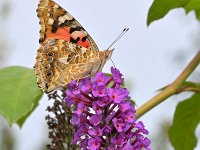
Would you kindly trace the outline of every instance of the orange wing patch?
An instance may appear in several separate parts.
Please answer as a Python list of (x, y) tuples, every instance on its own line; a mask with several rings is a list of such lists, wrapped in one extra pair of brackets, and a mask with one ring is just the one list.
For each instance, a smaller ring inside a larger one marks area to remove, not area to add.
[(46, 32), (46, 39), (61, 39), (66, 41), (70, 41), (70, 32), (69, 34), (70, 27), (64, 27), (62, 28), (58, 28), (56, 32), (54, 33), (52, 32), (52, 28), (48, 28)]

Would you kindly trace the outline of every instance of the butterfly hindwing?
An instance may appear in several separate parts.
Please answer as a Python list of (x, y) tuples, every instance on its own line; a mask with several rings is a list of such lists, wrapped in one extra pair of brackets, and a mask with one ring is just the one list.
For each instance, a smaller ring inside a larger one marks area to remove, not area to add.
[(86, 31), (75, 18), (58, 4), (51, 0), (40, 0), (40, 2), (38, 5), (37, 13), (40, 21), (41, 28), (40, 33), (40, 37), (39, 42), (41, 43), (50, 38), (57, 39), (63, 39), (63, 40), (78, 44), (79, 45), (87, 48), (91, 48), (97, 50), (98, 50), (98, 48), (96, 44), (89, 34)]
[(44, 91), (48, 93), (56, 88), (61, 87), (67, 84), (72, 80), (76, 80), (89, 76), (94, 73), (98, 71), (100, 69), (102, 62), (100, 54), (101, 55), (102, 55), (102, 51), (98, 51), (88, 50), (88, 49), (78, 45), (71, 42), (67, 42), (63, 40), (57, 39), (49, 39), (42, 43), (38, 51), (37, 60), (35, 66), (35, 70), (37, 77), (38, 84)]

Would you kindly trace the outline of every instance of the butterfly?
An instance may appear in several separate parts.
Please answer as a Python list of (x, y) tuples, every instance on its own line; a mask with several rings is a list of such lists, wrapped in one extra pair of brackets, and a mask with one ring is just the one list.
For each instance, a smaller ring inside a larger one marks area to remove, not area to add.
[(40, 27), (41, 27), (39, 40), (40, 46), (37, 52), (36, 62), (34, 68), (37, 79), (37, 84), (45, 93), (49, 93), (68, 84), (73, 80), (77, 80), (93, 75), (97, 72), (101, 71), (103, 67), (107, 61), (111, 57), (113, 50), (109, 50), (99, 51), (98, 47), (94, 41), (88, 33), (75, 18), (58, 4), (51, 0), (40, 0), (38, 6), (37, 11), (37, 15), (39, 19)]

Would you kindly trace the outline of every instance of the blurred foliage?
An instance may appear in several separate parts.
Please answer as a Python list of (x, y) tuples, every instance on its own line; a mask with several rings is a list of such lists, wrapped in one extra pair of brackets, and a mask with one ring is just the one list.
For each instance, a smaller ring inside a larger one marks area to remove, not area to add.
[(197, 139), (195, 135), (195, 130), (200, 121), (200, 94), (194, 94), (192, 97), (181, 102), (177, 105), (176, 111), (174, 117), (173, 125), (170, 127), (169, 134), (170, 140), (172, 144), (176, 150), (193, 150), (197, 144)]
[(8, 46), (7, 42), (8, 38), (6, 27), (6, 20), (7, 22), (10, 14), (11, 7), (10, 2), (9, 0), (3, 0), (5, 1), (0, 1), (0, 34), (1, 32), (0, 37), (0, 67), (2, 67), (5, 62), (6, 54), (8, 54)]
[(3, 150), (14, 150), (15, 143), (15, 139), (12, 133), (10, 128), (9, 127), (7, 123), (6, 125), (6, 121), (0, 116), (0, 149)]
[[(7, 41), (7, 34), (5, 29), (6, 27), (6, 23), (8, 20), (10, 13), (11, 8), (10, 1), (8, 0), (0, 0), (0, 35), (0, 67), (2, 67), (5, 62), (5, 60), (8, 48)], [(14, 150), (15, 140), (13, 136), (12, 132), (8, 125), (6, 123), (4, 119), (0, 116), (0, 149), (3, 150)]]
[(11, 9), (10, 1), (8, 0), (4, 1), (0, 1), (0, 5), (1, 3), (0, 8), (0, 22), (2, 22), (6, 21), (9, 17)]
[(170, 149), (170, 147), (168, 137), (168, 131), (171, 124), (171, 121), (169, 119), (165, 118), (163, 118), (160, 122), (160, 123), (156, 125), (157, 127), (157, 131), (154, 133), (153, 134), (150, 138), (152, 141), (152, 145), (151, 145), (152, 150), (162, 150), (164, 147), (165, 149), (163, 150), (166, 150)]
[[(188, 36), (187, 40), (188, 44), (188, 47), (181, 47), (178, 49), (174, 49), (175, 53), (172, 57), (171, 55), (172, 59), (171, 62), (172, 66), (182, 66), (182, 68), (184, 63), (185, 65), (188, 60), (188, 56), (192, 56), (190, 55), (195, 51), (200, 49), (200, 24), (198, 24), (194, 29)], [(200, 77), (199, 79), (200, 73), (200, 67), (198, 67), (191, 75), (189, 79), (192, 81), (199, 82), (200, 82)], [(191, 24), (191, 22), (185, 22), (185, 24), (186, 26)], [(176, 70), (176, 67), (175, 68)]]
[(188, 13), (191, 11), (195, 11), (196, 16), (199, 21), (200, 19), (200, 4), (199, 0), (154, 0), (154, 1), (149, 10), (148, 14), (147, 25), (150, 25), (152, 22), (162, 18), (170, 11), (173, 9), (178, 8), (184, 8), (187, 14)]

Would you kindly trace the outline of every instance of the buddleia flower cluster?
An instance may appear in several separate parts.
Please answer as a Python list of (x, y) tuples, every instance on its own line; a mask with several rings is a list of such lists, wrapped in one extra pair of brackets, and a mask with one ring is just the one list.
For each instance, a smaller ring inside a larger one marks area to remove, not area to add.
[(47, 111), (49, 112), (45, 118), (47, 120), (47, 124), (49, 129), (49, 138), (51, 143), (48, 144), (47, 147), (48, 150), (62, 150), (66, 149), (69, 150), (73, 150), (78, 149), (78, 145), (72, 145), (71, 142), (73, 134), (73, 126), (70, 122), (72, 116), (71, 112), (71, 108), (66, 106), (65, 99), (66, 95), (65, 93), (65, 89), (62, 89), (59, 94), (57, 91), (56, 91), (52, 93), (48, 94), (49, 100), (53, 101), (53, 103), (52, 105), (47, 107)]
[(79, 81), (72, 81), (69, 85), (69, 87), (66, 91), (66, 98), (65, 100), (67, 105), (74, 108), (72, 117), (71, 122), (75, 130), (73, 134), (73, 144), (78, 145), (84, 150), (150, 150), (150, 141), (146, 136), (148, 132), (141, 121), (137, 122), (135, 118), (136, 114), (135, 105), (130, 101), (129, 93), (127, 89), (123, 87), (123, 80), (122, 75), (118, 69), (112, 67), (111, 70), (112, 75), (107, 75), (101, 72), (97, 72), (95, 76), (91, 77), (85, 78)]

